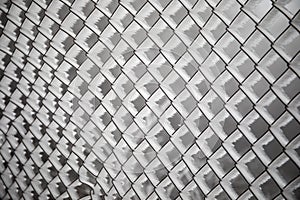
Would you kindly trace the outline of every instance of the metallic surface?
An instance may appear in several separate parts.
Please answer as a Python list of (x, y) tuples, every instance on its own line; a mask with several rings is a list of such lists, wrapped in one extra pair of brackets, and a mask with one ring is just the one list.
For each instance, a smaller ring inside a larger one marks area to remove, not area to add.
[(300, 199), (300, 179), (299, 175), (300, 155), (300, 55), (300, 2), (296, 0), (273, 1), (269, 0), (107, 0), (15, 0), (11, 1), (1, 0), (0, 5), (0, 90), (0, 199), (179, 199), (242, 199)]

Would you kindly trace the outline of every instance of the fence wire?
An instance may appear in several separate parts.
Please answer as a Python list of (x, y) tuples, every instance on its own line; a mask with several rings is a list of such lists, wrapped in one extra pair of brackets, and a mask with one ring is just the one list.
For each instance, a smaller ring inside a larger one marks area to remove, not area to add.
[(300, 2), (296, 0), (273, 1), (269, 0), (52, 0), (1, 0), (0, 5), (0, 81), (0, 199), (139, 199), (143, 200), (166, 199), (179, 200), (220, 199), (300, 199), (300, 179), (299, 175), (300, 157), (300, 58), (299, 54), (300, 46)]

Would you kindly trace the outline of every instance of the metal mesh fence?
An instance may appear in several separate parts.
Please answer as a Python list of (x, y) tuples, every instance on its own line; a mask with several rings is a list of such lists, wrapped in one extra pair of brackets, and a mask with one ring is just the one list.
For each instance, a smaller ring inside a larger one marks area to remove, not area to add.
[(140, 199), (144, 200), (165, 199), (187, 200), (212, 199), (300, 199), (300, 180), (299, 175), (300, 155), (300, 78), (300, 33), (300, 2), (296, 0), (144, 0), (16, 0), (10, 1), (2, 0), (0, 4), (1, 23), (0, 28), (0, 100), (0, 199)]

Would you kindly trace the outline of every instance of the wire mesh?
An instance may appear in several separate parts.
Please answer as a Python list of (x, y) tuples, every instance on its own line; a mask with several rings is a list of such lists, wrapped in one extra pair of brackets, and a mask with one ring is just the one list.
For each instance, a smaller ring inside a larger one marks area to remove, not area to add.
[(276, 1), (266, 0), (119, 0), (16, 0), (12, 1), (2, 0), (0, 4), (1, 21), (0, 26), (0, 88), (0, 199), (177, 199), (278, 199), (300, 199), (299, 157), (300, 141), (300, 78), (300, 35), (299, 0)]

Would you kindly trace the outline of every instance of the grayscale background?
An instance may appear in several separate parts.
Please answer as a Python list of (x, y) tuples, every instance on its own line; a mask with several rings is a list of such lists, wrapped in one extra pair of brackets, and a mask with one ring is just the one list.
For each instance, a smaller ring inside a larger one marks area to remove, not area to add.
[(300, 0), (77, 0), (0, 0), (0, 199), (36, 199), (159, 200), (211, 200), (300, 199), (300, 179), (299, 175), (300, 159), (300, 78)]

